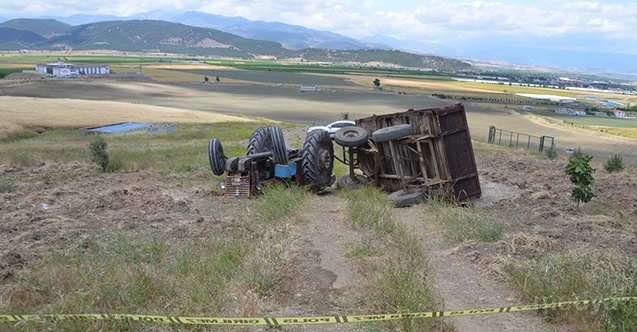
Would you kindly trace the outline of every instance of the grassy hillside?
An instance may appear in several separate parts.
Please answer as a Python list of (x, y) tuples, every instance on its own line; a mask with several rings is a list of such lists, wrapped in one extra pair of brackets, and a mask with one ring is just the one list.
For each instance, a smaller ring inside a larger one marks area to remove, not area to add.
[(349, 51), (316, 49), (305, 49), (300, 51), (300, 56), (307, 60), (314, 61), (349, 62), (367, 63), (372, 62), (380, 62), (394, 64), (406, 67), (435, 69), (445, 71), (468, 70), (472, 65), (458, 60), (445, 58), (436, 56), (422, 56), (401, 51), (373, 50), (363, 50)]
[(142, 21), (111, 21), (80, 25), (69, 30), (63, 35), (52, 38), (40, 46), (50, 48), (55, 46), (85, 50), (94, 49), (112, 49), (124, 51), (151, 51), (192, 54), (202, 54), (251, 58), (253, 53), (279, 55), (286, 52), (280, 44), (272, 42), (251, 40), (214, 30), (194, 27), (168, 22), (149, 20)]
[[(15, 28), (13, 29), (29, 31), (44, 37), (46, 38), (63, 32), (69, 30), (72, 26), (68, 24), (52, 19), (15, 19), (0, 23), (0, 27)], [(4, 36), (1, 33), (0, 36)]]

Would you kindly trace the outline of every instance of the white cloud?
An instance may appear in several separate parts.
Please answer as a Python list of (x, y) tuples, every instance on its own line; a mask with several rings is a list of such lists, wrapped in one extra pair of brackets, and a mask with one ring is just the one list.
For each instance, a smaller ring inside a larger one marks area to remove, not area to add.
[(452, 45), (483, 38), (516, 37), (555, 38), (573, 35), (590, 34), (602, 39), (622, 42), (626, 48), (637, 52), (637, 35), (634, 30), (637, 25), (637, 3), (626, 0), (582, 1), (558, 0), (534, 0), (466, 1), (458, 0), (396, 1), (392, 3), (376, 0), (331, 0), (317, 1), (295, 0), (230, 0), (207, 2), (191, 0), (145, 0), (135, 1), (113, 0), (108, 2), (89, 0), (65, 0), (53, 2), (42, 0), (34, 0), (27, 2), (12, 0), (3, 0), (0, 16), (15, 17), (36, 17), (42, 15), (52, 15), (67, 16), (79, 13), (124, 16), (158, 9), (178, 12), (192, 10), (228, 16), (241, 16), (251, 20), (277, 21), (320, 30), (327, 30), (357, 38), (378, 34), (383, 34), (396, 38), (417, 40)]

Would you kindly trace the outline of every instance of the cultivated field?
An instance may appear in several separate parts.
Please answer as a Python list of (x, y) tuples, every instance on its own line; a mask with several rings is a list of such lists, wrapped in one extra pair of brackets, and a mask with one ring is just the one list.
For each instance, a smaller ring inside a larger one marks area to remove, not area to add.
[[(498, 105), (466, 103), (483, 195), (472, 207), (458, 208), (432, 197), (428, 203), (402, 209), (391, 208), (385, 194), (374, 188), (345, 192), (330, 188), (316, 196), (299, 188), (274, 187), (261, 198), (243, 201), (222, 196), (208, 164), (206, 144), (211, 137), (221, 138), (227, 156), (241, 156), (254, 129), (278, 121), (285, 131), (287, 145), (301, 146), (307, 124), (337, 120), (346, 112), (350, 119), (417, 108), (439, 107), (454, 102), (414, 93), (371, 89), (371, 77), (353, 77), (347, 82), (370, 84), (302, 94), (295, 87), (245, 83), (160, 82), (147, 79), (31, 80), (6, 80), (0, 83), (0, 115), (6, 129), (0, 150), (0, 314), (111, 313), (209, 317), (275, 317), (373, 314), (469, 309), (635, 295), (634, 257), (637, 240), (636, 141), (554, 123)], [(410, 318), (399, 321), (281, 327), (285, 331), (505, 331), (514, 328), (521, 331), (635, 330), (635, 302), (613, 303), (518, 313), (435, 319)], [(78, 134), (76, 128), (125, 121), (176, 123), (175, 136), (146, 136), (140, 132), (106, 137), (113, 173), (96, 173), (87, 148), (89, 138)], [(580, 208), (569, 198), (572, 185), (563, 172), (567, 159), (562, 152), (566, 146), (580, 146), (584, 153), (594, 155), (595, 181), (592, 188), (597, 197)], [(552, 160), (536, 153), (498, 147), (484, 143), (490, 126), (532, 134), (554, 136), (560, 156)], [(120, 321), (116, 322), (30, 322), (6, 328), (28, 331), (42, 330), (173, 331), (178, 326)], [(620, 152), (627, 169), (617, 173), (606, 173), (601, 162)], [(456, 89), (434, 81), (436, 92)], [(409, 91), (424, 91), (428, 84), (418, 83)], [(185, 330), (218, 330), (214, 328), (179, 326)], [(246, 327), (227, 330), (263, 331), (267, 328)], [(405, 90), (410, 83), (391, 81)], [(33, 129), (41, 134), (19, 134)], [(337, 176), (347, 170), (339, 165)]]

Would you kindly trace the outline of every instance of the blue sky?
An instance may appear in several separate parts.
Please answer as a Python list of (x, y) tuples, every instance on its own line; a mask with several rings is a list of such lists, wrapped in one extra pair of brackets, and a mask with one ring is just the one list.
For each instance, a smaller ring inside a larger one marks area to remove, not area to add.
[(49, 0), (2, 0), (0, 16), (8, 18), (49, 16), (68, 16), (80, 13), (125, 16), (153, 10), (186, 11), (193, 10), (227, 16), (241, 16), (251, 20), (275, 21), (303, 26), (314, 29), (331, 31), (356, 38), (361, 38), (380, 34), (399, 39), (405, 39), (438, 44), (451, 47), (488, 42), (504, 45), (513, 41), (523, 41), (551, 49), (560, 49), (574, 51), (595, 51), (628, 54), (637, 54), (637, 2), (616, 0), (590, 1), (564, 0), (508, 0), (492, 1), (430, 0), (424, 1), (402, 0), (389, 1), (371, 0), (230, 0), (212, 1), (190, 0), (139, 0), (134, 2), (126, 0), (97, 1), (93, 0), (63, 0), (53, 2)]

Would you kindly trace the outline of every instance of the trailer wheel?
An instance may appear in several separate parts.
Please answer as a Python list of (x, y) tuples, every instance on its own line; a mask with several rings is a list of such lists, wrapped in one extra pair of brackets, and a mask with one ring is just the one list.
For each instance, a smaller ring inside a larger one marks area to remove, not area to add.
[(273, 148), (271, 132), (268, 127), (261, 127), (254, 131), (249, 141), (247, 149), (247, 155), (251, 155), (263, 152), (273, 151)]
[(334, 157), (332, 140), (326, 130), (313, 130), (307, 134), (303, 147), (302, 156), (302, 170), (305, 184), (313, 184), (320, 186), (329, 184), (332, 174)]
[(225, 165), (227, 158), (224, 154), (222, 146), (220, 142), (217, 138), (212, 138), (209, 142), (208, 151), (209, 161), (211, 166), (212, 172), (216, 175), (222, 175), (224, 172)]
[(372, 137), (375, 142), (385, 142), (402, 138), (409, 135), (413, 133), (413, 127), (409, 124), (399, 124), (401, 125), (396, 125), (379, 129), (372, 133)]
[(356, 181), (352, 180), (349, 174), (340, 177), (337, 181), (337, 186), (338, 188), (342, 188), (357, 189), (366, 184), (370, 181), (369, 180), (366, 176), (358, 174), (356, 176)]
[(409, 191), (401, 190), (397, 191), (389, 195), (388, 198), (390, 201), (394, 202), (397, 207), (405, 207), (413, 205), (418, 204), (424, 201), (425, 197), (425, 189), (413, 189)]
[(273, 126), (269, 128), (271, 137), (272, 145), (272, 150), (275, 162), (282, 165), (288, 165), (288, 157), (287, 150), (281, 128), (277, 126)]
[(367, 141), (368, 134), (365, 129), (357, 126), (350, 126), (339, 129), (334, 136), (334, 140), (340, 145), (346, 147), (358, 147), (364, 145)]

